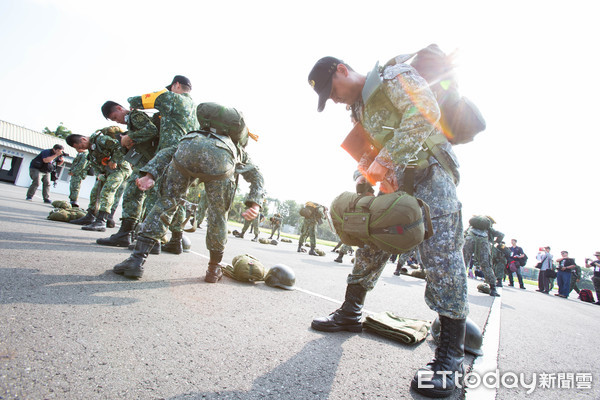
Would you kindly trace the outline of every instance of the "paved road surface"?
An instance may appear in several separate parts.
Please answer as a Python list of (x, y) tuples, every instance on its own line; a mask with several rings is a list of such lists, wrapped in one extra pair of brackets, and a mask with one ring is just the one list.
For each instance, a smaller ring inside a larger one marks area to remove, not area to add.
[[(310, 320), (335, 310), (343, 299), (346, 276), (352, 267), (348, 255), (342, 264), (333, 263), (334, 254), (328, 251), (325, 257), (313, 257), (295, 252), (296, 244), (265, 245), (230, 237), (224, 260), (228, 263), (236, 254), (251, 253), (269, 267), (280, 262), (292, 266), (297, 276), (297, 291), (286, 291), (269, 287), (263, 283), (245, 284), (226, 278), (218, 284), (203, 283), (208, 253), (204, 244), (205, 227), (190, 235), (193, 252), (180, 255), (149, 256), (144, 277), (135, 282), (113, 274), (110, 268), (128, 256), (128, 250), (95, 245), (95, 239), (116, 232), (99, 233), (83, 231), (77, 226), (45, 219), (51, 207), (42, 203), (38, 195), (33, 202), (24, 201), (26, 188), (1, 183), (0, 196), (0, 399), (422, 399), (408, 387), (415, 370), (429, 361), (435, 347), (431, 338), (415, 346), (400, 344), (367, 332), (326, 334), (310, 330)], [(498, 390), (497, 399), (599, 399), (598, 362), (600, 307), (569, 300), (511, 288), (503, 290), (502, 305), (496, 316), (501, 329), (486, 333), (486, 343), (499, 339), (499, 345), (485, 357), (504, 371), (532, 373), (551, 372), (577, 373), (578, 379), (592, 373), (592, 389), (537, 389), (527, 396), (522, 388)], [(423, 302), (424, 280), (393, 275), (394, 267), (390, 262), (376, 288), (368, 295), (364, 308), (370, 312), (389, 311), (411, 318), (432, 319), (436, 316)], [(476, 291), (477, 281), (469, 280), (470, 318), (485, 328), (493, 298)], [(481, 393), (467, 392), (466, 398), (495, 398), (494, 390)], [(458, 390), (452, 398), (464, 398)]]

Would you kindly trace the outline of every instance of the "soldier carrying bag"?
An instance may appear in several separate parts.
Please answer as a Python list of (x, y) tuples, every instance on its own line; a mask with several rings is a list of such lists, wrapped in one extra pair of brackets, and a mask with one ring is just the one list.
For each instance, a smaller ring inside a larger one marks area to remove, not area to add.
[(401, 191), (378, 196), (361, 195), (350, 192), (344, 192), (334, 199), (331, 206), (331, 215), (334, 227), (341, 240), (345, 244), (352, 246), (372, 245), (382, 250), (395, 254), (401, 254), (409, 251), (433, 235), (433, 229), (429, 213), (429, 207), (425, 202)]

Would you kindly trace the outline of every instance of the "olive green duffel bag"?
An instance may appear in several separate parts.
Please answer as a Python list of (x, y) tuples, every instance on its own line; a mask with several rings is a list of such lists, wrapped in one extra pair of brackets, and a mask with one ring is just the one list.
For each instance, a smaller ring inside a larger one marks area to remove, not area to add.
[(350, 192), (344, 192), (334, 199), (331, 206), (331, 215), (333, 224), (336, 231), (343, 243), (352, 246), (372, 245), (382, 250), (395, 254), (400, 254), (409, 251), (433, 234), (433, 230), (429, 213), (429, 207), (425, 202), (401, 191), (378, 196), (361, 195)]

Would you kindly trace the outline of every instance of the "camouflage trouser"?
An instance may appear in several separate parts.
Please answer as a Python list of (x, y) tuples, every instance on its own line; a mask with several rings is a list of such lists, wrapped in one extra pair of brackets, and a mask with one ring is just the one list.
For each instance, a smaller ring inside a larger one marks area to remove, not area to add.
[[(467, 289), (467, 279), (465, 265), (462, 252), (463, 237), (461, 212), (457, 212), (448, 215), (432, 218), (434, 235), (418, 246), (421, 262), (425, 270), (427, 286), (425, 292), (425, 301), (430, 308), (442, 315), (455, 319), (467, 318), (468, 312)], [(347, 284), (360, 284), (367, 290), (372, 290), (385, 267), (390, 254), (377, 248), (366, 245), (357, 250), (353, 269), (347, 280)]]
[[(158, 202), (160, 195), (160, 187), (161, 183), (165, 176), (163, 175), (157, 179), (154, 187), (147, 192), (145, 202), (143, 206), (143, 214), (142, 221), (145, 223), (146, 218), (154, 206)], [(183, 224), (185, 220), (186, 211), (184, 206), (178, 206), (176, 211), (173, 217), (172, 216), (171, 224), (168, 229), (172, 232), (183, 232)], [(176, 198), (176, 202), (178, 202), (180, 198)], [(185, 196), (185, 190), (182, 195)]]
[[(112, 211), (112, 207), (115, 202), (116, 195), (119, 188), (129, 175), (129, 171), (125, 171), (118, 169), (105, 176), (105, 181), (100, 181), (97, 179), (90, 194), (89, 208), (94, 210), (97, 200), (98, 202), (98, 211), (108, 212), (109, 213)], [(98, 197), (98, 188), (99, 184), (102, 188)]]
[(122, 210), (122, 219), (130, 219), (139, 222), (141, 218), (143, 209), (144, 201), (146, 197), (146, 192), (142, 191), (137, 187), (136, 182), (137, 181), (139, 169), (134, 167), (134, 171), (127, 180), (127, 185), (123, 195)]
[(271, 227), (271, 237), (270, 235), (271, 239), (275, 234), (277, 231), (277, 239), (280, 239), (281, 228), (281, 224), (279, 224)]
[(345, 255), (352, 251), (352, 247), (348, 245), (344, 244), (343, 243), (339, 250), (339, 254)]
[(495, 285), (496, 281), (496, 277), (490, 261), (491, 258), (490, 243), (487, 237), (482, 237), (471, 234), (468, 234), (465, 240), (463, 251), (463, 255), (466, 265), (470, 265), (470, 262), (473, 257), (475, 265), (479, 266), (483, 272), (486, 283), (490, 285)]
[[(163, 214), (168, 221), (175, 213), (175, 207), (180, 199), (184, 197), (187, 189), (193, 179), (183, 176), (171, 163), (161, 181), (159, 189), (160, 196), (144, 221), (144, 225), (140, 233), (141, 236), (159, 240), (167, 233), (167, 227), (161, 219)], [(207, 223), (206, 246), (209, 251), (223, 252), (227, 241), (227, 217), (235, 192), (235, 182), (231, 179), (204, 182), (208, 206), (207, 211)]]
[(111, 214), (114, 214), (115, 211), (118, 207), (121, 202), (121, 200), (128, 186), (128, 180), (131, 175), (131, 174), (126, 177), (125, 178), (117, 190), (115, 194), (114, 200), (113, 204), (111, 208)]
[(72, 175), (70, 181), (70, 192), (69, 197), (70, 201), (75, 202), (78, 200), (79, 193), (80, 191), (81, 183), (85, 177), (82, 177), (78, 175)]
[(203, 221), (206, 215), (207, 206), (208, 206), (206, 191), (205, 189), (201, 189), (199, 194), (198, 196), (198, 200), (195, 218), (197, 221), (197, 225), (200, 225)]
[(505, 276), (506, 268), (506, 262), (499, 262), (495, 264), (494, 265), (494, 274), (497, 280), (503, 281)]
[(310, 239), (311, 247), (313, 250), (316, 246), (316, 221), (309, 219), (305, 219), (303, 224), (303, 228), (299, 240), (299, 245), (303, 245), (307, 237)]
[(260, 234), (259, 225), (259, 218), (256, 218), (250, 221), (244, 220), (244, 225), (242, 229), (242, 236), (247, 231), (248, 227), (252, 226), (252, 229), (254, 233), (255, 237), (256, 237)]

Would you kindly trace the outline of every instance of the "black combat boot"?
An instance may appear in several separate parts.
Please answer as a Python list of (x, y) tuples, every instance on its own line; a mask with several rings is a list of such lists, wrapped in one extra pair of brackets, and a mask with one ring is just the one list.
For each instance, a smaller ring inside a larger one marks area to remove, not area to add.
[(309, 255), (318, 256), (318, 253), (315, 252), (315, 248), (313, 247), (311, 247), (308, 253)]
[(68, 222), (72, 224), (83, 225), (88, 225), (94, 222), (96, 218), (96, 215), (93, 209), (88, 209), (86, 215), (80, 218), (73, 220), (72, 220)]
[[(453, 319), (440, 315), (439, 317), (441, 328), (438, 346), (435, 351), (435, 356), (426, 366), (418, 370), (411, 382), (412, 389), (421, 394), (428, 397), (438, 398), (447, 397), (453, 394), (456, 387), (456, 383), (462, 384), (462, 380), (464, 373), (463, 361), (464, 357), (464, 345), (466, 326), (466, 319)], [(450, 373), (437, 373), (441, 371), (450, 371)], [(457, 373), (461, 374), (458, 378)]]
[(301, 243), (299, 243), (298, 246), (297, 252), (305, 252), (307, 251), (303, 248)]
[(223, 256), (223, 252), (209, 251), (210, 255), (209, 264), (208, 262), (208, 267), (205, 278), (205, 282), (211, 283), (215, 283), (219, 281), (222, 277), (223, 273), (221, 269), (220, 260), (221, 262)]
[(114, 214), (116, 210), (117, 209), (113, 210), (108, 214), (106, 222), (106, 227), (109, 228), (114, 228), (116, 225), (114, 219)]
[(172, 232), (171, 239), (165, 244), (161, 246), (161, 251), (179, 255), (183, 252), (182, 239), (182, 230), (177, 232)]
[(342, 263), (343, 262), (343, 258), (344, 254), (343, 253), (339, 253), (337, 258), (333, 260), (335, 261), (334, 262)]
[(503, 284), (501, 279), (498, 279), (496, 285), (496, 287), (503, 287)]
[(109, 213), (102, 211), (100, 211), (96, 217), (95, 221), (88, 225), (82, 226), (83, 231), (84, 230), (91, 231), (104, 232), (106, 229), (106, 222), (109, 215)]
[(77, 202), (72, 200), (71, 202), (70, 200), (70, 204), (72, 208), (79, 208), (79, 206)]
[(135, 219), (126, 218), (121, 221), (121, 225), (118, 232), (114, 234), (107, 238), (101, 238), (96, 240), (96, 243), (101, 245), (119, 247), (129, 247), (132, 243), (132, 236), (135, 226)]
[(497, 291), (496, 288), (497, 287), (493, 284), (492, 284), (488, 286), (490, 286), (490, 296), (496, 297), (500, 297), (500, 295)]
[(258, 240), (258, 235), (257, 235), (252, 239), (250, 240), (253, 242), (257, 242)]
[(135, 248), (133, 252), (129, 258), (119, 264), (115, 265), (113, 269), (114, 273), (133, 279), (138, 279), (142, 277), (144, 268), (142, 268), (150, 251), (158, 242), (154, 239), (138, 236)]
[(327, 317), (323, 317), (317, 318), (312, 321), (311, 327), (316, 330), (328, 332), (346, 331), (355, 332), (362, 332), (362, 326), (361, 320), (362, 314), (362, 309), (366, 295), (367, 290), (358, 284), (349, 284), (346, 291), (345, 300), (341, 307), (332, 313)]

